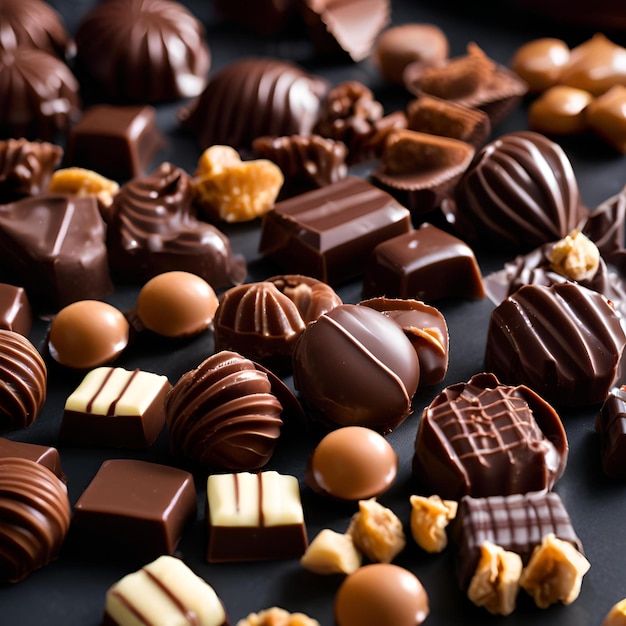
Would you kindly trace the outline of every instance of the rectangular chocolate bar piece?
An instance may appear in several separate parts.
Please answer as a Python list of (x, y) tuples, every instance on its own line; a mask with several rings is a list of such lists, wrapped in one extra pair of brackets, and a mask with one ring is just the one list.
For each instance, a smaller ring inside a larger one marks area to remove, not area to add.
[(331, 284), (339, 284), (362, 274), (365, 262), (376, 245), (385, 240), (409, 231), (411, 227), (410, 212), (389, 194), (365, 181), (355, 177), (349, 177), (344, 180), (300, 195), (278, 203), (263, 218), (259, 251), (269, 257), (291, 273), (297, 273), (310, 276)]
[(18, 442), (0, 436), (0, 458), (15, 457), (28, 459), (46, 467), (56, 475), (60, 479), (65, 482), (66, 478), (62, 470), (60, 455), (56, 448), (47, 446), (23, 442)]
[(209, 476), (207, 484), (207, 513), (208, 535), (207, 562), (231, 562), (286, 559), (301, 557), (307, 546), (307, 537), (297, 478), (271, 471), (254, 474), (245, 472)]
[(33, 319), (32, 309), (25, 288), (4, 283), (0, 283), (0, 328), (17, 332), (27, 337), (31, 331)]
[(75, 445), (140, 449), (150, 446), (161, 432), (165, 422), (165, 398), (171, 387), (167, 377), (139, 370), (129, 371), (122, 368), (102, 367), (90, 371), (77, 388), (66, 400), (59, 435), (61, 443)]
[(606, 475), (612, 478), (620, 480), (626, 480), (626, 386), (612, 388), (595, 420), (595, 428), (600, 437), (601, 447), (601, 459), (602, 467)]

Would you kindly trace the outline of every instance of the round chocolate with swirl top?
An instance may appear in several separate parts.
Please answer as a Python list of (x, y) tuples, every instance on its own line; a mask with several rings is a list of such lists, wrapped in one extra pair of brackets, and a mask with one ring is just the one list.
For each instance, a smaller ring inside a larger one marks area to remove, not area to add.
[(66, 487), (60, 479), (47, 468), (29, 459), (13, 457), (0, 458), (0, 582), (18, 582), (34, 571), (48, 564), (57, 558), (69, 528), (70, 522), (70, 504)]
[(484, 241), (496, 247), (525, 251), (545, 243), (562, 239), (579, 224), (587, 212), (581, 203), (578, 185), (571, 163), (561, 147), (541, 134), (529, 131), (521, 131), (503, 135), (483, 148), (457, 184), (452, 202), (444, 202), (444, 210), (464, 237)]
[(28, 427), (33, 423), (40, 411), (45, 401), (47, 388), (47, 368), (42, 357), (35, 347), (27, 338), (16, 332), (8, 330), (0, 329), (0, 433)]
[(282, 405), (272, 391), (272, 386), (267, 374), (254, 363), (237, 353), (229, 351), (221, 351), (208, 358), (195, 369), (184, 374), (174, 386), (166, 400), (166, 421), (172, 449), (175, 454), (184, 456), (200, 464), (226, 470), (241, 471), (259, 469), (267, 463), (273, 454), (283, 423), (281, 417)]

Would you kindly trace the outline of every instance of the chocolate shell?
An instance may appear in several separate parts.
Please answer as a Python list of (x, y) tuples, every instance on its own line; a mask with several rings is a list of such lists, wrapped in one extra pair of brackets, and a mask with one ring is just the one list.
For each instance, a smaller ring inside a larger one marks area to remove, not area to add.
[(505, 382), (526, 385), (554, 404), (569, 406), (582, 406), (603, 402), (619, 374), (619, 365), (626, 342), (626, 335), (612, 304), (601, 294), (574, 283), (566, 283), (549, 286), (528, 285), (519, 289), (492, 311), (488, 331), (484, 365)]
[(225, 470), (242, 471), (259, 469), (267, 463), (273, 454), (283, 423), (281, 417), (282, 405), (272, 393), (271, 383), (266, 373), (258, 368), (253, 362), (234, 352), (222, 351), (211, 356), (196, 368), (183, 375), (170, 392), (166, 400), (166, 422), (173, 452), (203, 465)]
[(70, 525), (70, 503), (65, 485), (47, 468), (29, 459), (10, 457), (0, 459), (0, 582), (19, 582), (31, 573), (55, 560), (59, 554)]
[(181, 4), (172, 0), (109, 0), (93, 7), (82, 19), (75, 36), (77, 51), (77, 71), (109, 99), (119, 101), (153, 102), (197, 96), (205, 86), (210, 65), (210, 53), (206, 41), (204, 28), (191, 12)]
[(151, 174), (133, 179), (124, 185), (116, 196), (111, 209), (107, 235), (110, 259), (113, 270), (119, 273), (122, 279), (143, 282), (163, 272), (176, 270), (194, 273), (205, 279), (215, 290), (242, 282), (246, 274), (246, 264), (242, 256), (233, 254), (227, 237), (214, 226), (197, 220), (192, 209), (193, 192), (188, 174), (181, 169), (169, 163), (164, 163)]
[(552, 488), (565, 469), (568, 452), (568, 444), (566, 434), (558, 414), (548, 403), (527, 387), (502, 385), (492, 373), (474, 375), (467, 383), (460, 383), (447, 387), (424, 409), (417, 433), (412, 466), (414, 478), (429, 492), (445, 498), (458, 500), (463, 496), (484, 497), (494, 495), (507, 495)]

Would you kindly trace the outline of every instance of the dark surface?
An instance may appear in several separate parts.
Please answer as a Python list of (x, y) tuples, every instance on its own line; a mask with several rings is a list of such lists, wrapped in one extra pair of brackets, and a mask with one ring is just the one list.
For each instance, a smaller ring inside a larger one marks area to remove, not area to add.
[[(395, 561), (420, 577), (430, 597), (431, 612), (426, 623), (432, 626), (482, 624), (577, 626), (599, 625), (611, 606), (626, 594), (626, 496), (623, 483), (612, 482), (601, 471), (599, 439), (593, 428), (598, 406), (582, 409), (561, 411), (570, 444), (569, 463), (555, 489), (563, 500), (592, 566), (573, 605), (540, 610), (521, 593), (516, 613), (506, 618), (493, 618), (467, 601), (457, 586), (451, 549), (441, 555), (425, 555), (409, 540), (407, 548)], [(304, 570), (296, 560), (242, 564), (205, 564), (204, 471), (195, 471), (198, 494), (198, 520), (180, 543), (180, 556), (217, 590), (233, 623), (250, 613), (275, 605), (310, 614), (324, 626), (333, 626), (333, 599), (342, 578), (317, 576)], [(86, 626), (100, 624), (106, 588), (137, 566), (119, 554), (97, 559), (88, 551), (75, 551), (70, 540), (60, 560), (15, 585), (0, 586), (0, 624)], [(563, 36), (572, 46), (588, 38), (594, 30), (571, 29), (515, 11), (504, 2), (471, 3), (394, 1), (394, 22), (415, 21), (436, 23), (449, 35), (452, 55), (463, 54), (468, 41), (475, 41), (493, 58), (506, 64), (519, 44), (541, 35)], [(410, 474), (414, 440), (420, 412), (444, 386), (466, 380), (482, 369), (487, 327), (493, 304), (486, 299), (479, 301), (454, 300), (437, 302), (450, 327), (450, 366), (444, 382), (434, 388), (419, 390), (414, 401), (415, 414), (388, 437), (400, 457), (400, 472), (395, 484), (379, 501), (394, 510), (409, 528), (409, 495), (414, 488)], [(333, 60), (320, 64), (311, 59), (311, 45), (296, 35), (264, 40), (219, 22), (214, 16), (209, 2), (189, 2), (196, 15), (207, 24), (214, 71), (233, 58), (259, 53), (294, 60), (335, 82), (349, 77), (368, 83), (390, 111), (408, 102), (404, 90), (386, 87), (368, 61), (356, 65), (346, 60)], [(268, 468), (297, 475), (301, 480), (304, 510), (310, 539), (326, 526), (344, 532), (357, 505), (335, 504), (311, 492), (302, 481), (306, 460), (322, 430), (296, 422), (288, 424)], [(580, 137), (561, 142), (573, 162), (584, 200), (591, 208), (619, 191), (626, 181), (625, 161), (596, 138)], [(191, 341), (146, 341), (137, 343), (117, 364), (128, 368), (139, 367), (167, 375), (172, 383), (213, 351), (211, 332)], [(105, 449), (59, 448), (73, 504), (106, 458), (132, 457), (185, 467), (172, 458), (165, 432), (148, 452), (134, 453)], [(11, 438), (47, 445), (56, 445), (64, 400), (80, 381), (83, 375), (50, 367), (48, 400), (39, 418), (28, 430), (12, 433)], [(158, 122), (170, 142), (154, 163), (166, 158), (193, 173), (200, 151), (193, 138), (176, 132), (176, 114), (181, 102), (159, 107)], [(259, 221), (228, 228), (234, 250), (247, 254), (250, 281), (278, 273), (275, 267), (260, 259), (257, 252)], [(65, 12), (69, 29), (74, 32), (79, 18), (91, 1), (71, 2), (55, 2)], [(483, 274), (501, 268), (507, 256), (486, 250), (476, 250)], [(119, 286), (109, 300), (123, 310), (134, 306), (138, 288)], [(495, 134), (526, 128), (526, 103), (495, 130)], [(356, 302), (360, 297), (360, 281), (339, 288), (345, 302)], [(40, 347), (46, 328), (45, 321), (38, 321), (31, 335)], [(625, 43), (625, 36), (615, 36), (616, 42)]]

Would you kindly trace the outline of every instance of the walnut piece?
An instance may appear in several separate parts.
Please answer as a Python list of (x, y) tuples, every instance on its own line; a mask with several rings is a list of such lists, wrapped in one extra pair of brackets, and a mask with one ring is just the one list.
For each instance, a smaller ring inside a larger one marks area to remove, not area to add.
[(606, 616), (600, 626), (626, 626), (626, 598), (620, 601), (614, 605)]
[(338, 533), (330, 529), (324, 529), (314, 538), (301, 558), (300, 563), (307, 569), (318, 574), (349, 574), (354, 572), (361, 566), (362, 556), (355, 546), (351, 535)]
[(575, 281), (585, 280), (593, 277), (598, 269), (600, 261), (600, 254), (596, 245), (580, 231), (574, 230), (563, 239), (555, 243), (548, 256), (551, 269), (563, 276)]
[(48, 191), (56, 193), (61, 193), (82, 196), (95, 195), (100, 206), (106, 209), (112, 205), (114, 196), (118, 193), (119, 189), (118, 183), (105, 177), (94, 171), (77, 167), (68, 167), (70, 168), (60, 169), (53, 173), (50, 181)]
[(359, 501), (359, 512), (354, 514), (347, 532), (352, 538), (356, 547), (373, 562), (390, 563), (405, 547), (406, 541), (401, 521), (391, 510), (382, 506), (374, 499)]
[(435, 495), (428, 497), (414, 495), (410, 496), (411, 514), (410, 522), (412, 535), (417, 544), (423, 549), (431, 554), (443, 551), (448, 544), (446, 529), (450, 521), (456, 516), (458, 505), (457, 501), (447, 500), (442, 500), (439, 496)]
[(302, 613), (291, 613), (279, 607), (273, 607), (258, 613), (251, 613), (244, 619), (238, 621), (236, 626), (320, 626), (319, 622)]
[(483, 607), (494, 615), (509, 615), (514, 611), (516, 604), (516, 597), (519, 590), (522, 567), (522, 561), (519, 555), (485, 540), (481, 547), (481, 556), (474, 575), (471, 580), (467, 593), (468, 597), (475, 605)]
[(579, 595), (583, 577), (590, 567), (588, 560), (570, 543), (557, 538), (554, 534), (550, 533), (544, 537), (541, 544), (535, 548), (528, 563), (521, 574), (520, 585), (534, 598), (536, 605), (540, 608), (545, 608), (559, 601), (566, 605), (572, 603)]

